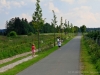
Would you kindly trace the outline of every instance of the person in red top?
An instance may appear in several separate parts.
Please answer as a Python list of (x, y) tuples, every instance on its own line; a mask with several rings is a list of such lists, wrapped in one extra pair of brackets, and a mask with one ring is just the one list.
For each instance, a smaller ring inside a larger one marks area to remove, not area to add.
[(32, 44), (32, 56), (36, 55), (35, 54), (35, 52), (36, 48), (34, 44)]

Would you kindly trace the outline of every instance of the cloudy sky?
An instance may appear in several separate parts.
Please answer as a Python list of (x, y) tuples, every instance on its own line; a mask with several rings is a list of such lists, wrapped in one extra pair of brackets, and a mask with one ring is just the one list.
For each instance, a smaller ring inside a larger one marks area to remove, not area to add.
[[(65, 19), (71, 23), (75, 26), (78, 26), (79, 27), (83, 25), (86, 25), (86, 27), (100, 27), (100, 0), (41, 0), (40, 3), (41, 9), (42, 7), (43, 18), (46, 18), (46, 22), (51, 23), (52, 20), (50, 19), (53, 19), (53, 15), (52, 10), (54, 10), (57, 17), (58, 25), (60, 24), (60, 18), (63, 17), (63, 21), (64, 23)], [(23, 18), (27, 18), (29, 22), (32, 20), (32, 14), (34, 13), (36, 6), (35, 7), (36, 1), (37, 0), (0, 0), (0, 29), (6, 28), (5, 27), (6, 25), (6, 21), (8, 21), (12, 18), (18, 17)]]

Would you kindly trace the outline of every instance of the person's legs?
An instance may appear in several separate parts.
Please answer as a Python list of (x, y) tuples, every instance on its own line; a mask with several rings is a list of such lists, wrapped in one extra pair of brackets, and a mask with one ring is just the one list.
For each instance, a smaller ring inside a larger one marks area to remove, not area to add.
[(58, 46), (60, 50), (61, 50), (60, 47), (61, 46)]
[(35, 53), (33, 49), (32, 52), (32, 57), (34, 57)]

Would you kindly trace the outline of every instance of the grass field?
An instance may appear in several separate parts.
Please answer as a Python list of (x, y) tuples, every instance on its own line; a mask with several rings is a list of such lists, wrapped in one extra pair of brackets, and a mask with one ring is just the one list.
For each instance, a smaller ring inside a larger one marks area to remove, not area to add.
[[(56, 46), (54, 47), (52, 47), (52, 48), (39, 53), (38, 52), (38, 57), (35, 58), (21, 64), (20, 64), (13, 68), (3, 73), (0, 73), (0, 75), (15, 75), (19, 72), (30, 66), (35, 63), (47, 56), (51, 53), (58, 49), (58, 47)], [(75, 36), (71, 35), (70, 34), (71, 38), (68, 39), (63, 42), (63, 45), (67, 43), (69, 41)]]

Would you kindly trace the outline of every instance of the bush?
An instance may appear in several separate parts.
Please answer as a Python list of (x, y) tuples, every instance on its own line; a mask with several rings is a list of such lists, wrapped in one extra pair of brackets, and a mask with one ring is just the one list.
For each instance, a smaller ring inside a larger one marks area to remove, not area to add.
[(29, 32), (28, 35), (29, 36), (33, 35), (33, 33), (31, 32)]
[(12, 32), (8, 33), (8, 37), (17, 37), (17, 33), (14, 31), (10, 31)]
[(100, 70), (100, 59), (99, 59), (96, 64), (96, 68), (99, 72)]

